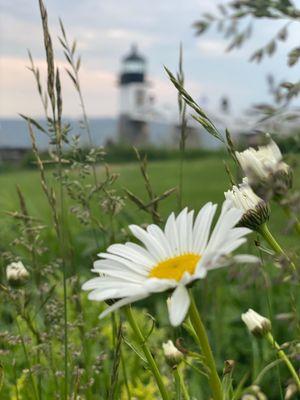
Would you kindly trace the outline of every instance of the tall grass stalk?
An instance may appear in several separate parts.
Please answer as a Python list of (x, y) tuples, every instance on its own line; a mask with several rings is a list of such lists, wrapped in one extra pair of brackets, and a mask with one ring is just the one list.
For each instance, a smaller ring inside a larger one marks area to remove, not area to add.
[[(71, 72), (68, 68), (66, 71), (71, 79), (78, 94), (82, 111), (83, 121), (83, 125), (85, 130), (87, 134), (88, 139), (90, 148), (94, 147), (89, 121), (87, 115), (86, 109), (81, 87), (79, 75), (79, 71), (81, 63), (81, 59), (80, 56), (75, 60), (76, 45), (76, 41), (70, 46), (64, 27), (62, 20), (60, 19), (59, 21), (62, 34), (62, 38), (58, 38), (64, 49), (64, 53), (66, 58), (71, 68)], [(93, 162), (92, 166), (94, 182), (97, 187), (97, 177), (95, 164)]]
[[(178, 203), (178, 209), (181, 210), (183, 206), (183, 173), (185, 154), (186, 143), (187, 135), (186, 131), (187, 126), (186, 109), (186, 104), (183, 99), (182, 94), (178, 91), (178, 98), (179, 120), (179, 127), (180, 131), (179, 148), (180, 153), (179, 168), (179, 180)], [(178, 82), (184, 87), (184, 82), (183, 59), (183, 53), (182, 44), (180, 44), (179, 63), (179, 68), (177, 76)]]
[(264, 238), (272, 248), (277, 254), (282, 255), (287, 259), (289, 260), (289, 262), (291, 269), (295, 272), (297, 272), (296, 266), (295, 266), (294, 262), (290, 260), (285, 251), (280, 245), (274, 237), (270, 231), (266, 223), (265, 223), (260, 226), (260, 227), (258, 231)]
[(40, 12), (42, 23), (47, 64), (47, 89), (51, 104), (53, 129), (55, 134), (55, 143), (58, 160), (57, 165), (59, 185), (60, 205), (60, 214), (58, 232), (58, 238), (61, 251), (63, 276), (63, 297), (64, 319), (64, 396), (65, 400), (68, 400), (68, 380), (69, 376), (68, 367), (68, 315), (67, 292), (67, 279), (66, 246), (64, 228), (64, 194), (62, 178), (62, 145), (63, 135), (61, 123), (62, 113), (62, 102), (60, 78), (58, 68), (55, 74), (54, 56), (51, 37), (48, 26), (48, 18), (47, 11), (42, 0), (39, 0)]
[(16, 322), (19, 333), (21, 340), (23, 350), (29, 373), (29, 378), (31, 383), (33, 394), (35, 400), (40, 400), (38, 396), (38, 393), (36, 387), (35, 381), (33, 375), (32, 368), (29, 356), (27, 350), (23, 335), (21, 329), (20, 324), (18, 320), (18, 315), (15, 320), (16, 320)]
[(294, 381), (297, 386), (299, 393), (300, 391), (300, 380), (299, 376), (294, 367), (285, 353), (276, 341), (271, 333), (269, 332), (266, 336), (267, 340), (276, 351), (277, 355), (286, 365), (289, 370)]
[[(261, 272), (264, 280), (265, 286), (266, 296), (268, 311), (268, 316), (270, 321), (274, 320), (273, 319), (274, 313), (272, 305), (273, 305), (273, 301), (272, 294), (271, 290), (272, 286), (271, 280), (264, 267), (265, 267), (264, 263), (263, 254), (261, 250), (259, 248), (259, 252), (261, 263)], [(280, 399), (283, 400), (284, 396), (282, 388), (282, 381), (280, 369), (278, 364), (276, 364), (276, 371), (278, 378), (277, 387), (278, 385), (278, 390), (280, 394)], [(255, 346), (257, 350), (256, 351), (256, 355), (258, 352), (258, 345), (256, 341), (252, 341), (254, 347)], [(256, 374), (257, 376), (259, 371), (255, 370), (252, 372), (255, 372), (255, 377), (253, 377), (253, 383), (255, 380)]]
[(191, 289), (190, 288), (189, 293), (191, 302), (189, 312), (189, 316), (194, 329), (197, 335), (199, 345), (202, 353), (205, 358), (204, 362), (208, 370), (208, 377), (210, 386), (214, 400), (223, 400), (223, 394), (221, 381), (217, 372), (216, 366), (212, 351), (209, 342), (206, 331), (197, 308)]
[(300, 221), (298, 217), (293, 213), (289, 206), (284, 206), (282, 207), (288, 218), (290, 218), (293, 222), (293, 226), (295, 231), (299, 234), (300, 234)]

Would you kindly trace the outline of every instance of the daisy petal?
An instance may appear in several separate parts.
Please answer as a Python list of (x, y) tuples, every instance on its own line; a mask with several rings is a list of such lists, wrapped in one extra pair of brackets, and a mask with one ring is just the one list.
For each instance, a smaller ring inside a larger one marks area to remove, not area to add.
[(178, 285), (177, 284), (176, 280), (165, 279), (151, 278), (144, 283), (144, 285), (145, 289), (149, 292), (154, 293), (158, 293), (167, 290), (171, 288), (173, 288)]
[(168, 301), (168, 307), (169, 317), (171, 325), (175, 326), (179, 326), (183, 321), (188, 311), (190, 303), (190, 299), (186, 287), (183, 285), (179, 285), (175, 290), (172, 295)]
[(139, 295), (127, 297), (120, 300), (110, 306), (104, 311), (99, 315), (99, 319), (101, 319), (108, 315), (110, 313), (117, 310), (118, 309), (125, 305), (127, 305), (145, 298), (148, 296), (148, 293)]
[(143, 229), (136, 225), (130, 225), (129, 227), (133, 235), (142, 242), (150, 253), (152, 254), (156, 261), (162, 260), (163, 259), (167, 257), (167, 253), (166, 252), (159, 242), (158, 242), (156, 238)]
[(179, 239), (177, 230), (176, 221), (174, 213), (171, 213), (167, 220), (164, 231), (167, 239), (168, 240), (175, 256), (179, 254)]
[(241, 263), (252, 264), (250, 263), (257, 264), (261, 264), (261, 260), (257, 257), (252, 255), (246, 254), (241, 254), (239, 255), (235, 255), (233, 258), (233, 262), (241, 264)]
[(193, 251), (202, 254), (207, 244), (208, 239), (211, 227), (212, 221), (216, 211), (217, 205), (210, 202), (202, 207), (198, 214), (194, 225), (193, 234)]

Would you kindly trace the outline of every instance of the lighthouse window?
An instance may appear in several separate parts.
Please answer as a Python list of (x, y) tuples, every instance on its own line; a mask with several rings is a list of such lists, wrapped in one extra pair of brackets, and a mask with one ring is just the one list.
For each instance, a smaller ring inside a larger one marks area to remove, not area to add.
[(144, 105), (145, 101), (145, 94), (144, 90), (140, 89), (139, 88), (136, 92), (136, 105), (140, 106)]
[(126, 61), (128, 62), (124, 63), (123, 70), (123, 72), (130, 73), (143, 73), (144, 71), (144, 67), (143, 63), (142, 63), (138, 61)]

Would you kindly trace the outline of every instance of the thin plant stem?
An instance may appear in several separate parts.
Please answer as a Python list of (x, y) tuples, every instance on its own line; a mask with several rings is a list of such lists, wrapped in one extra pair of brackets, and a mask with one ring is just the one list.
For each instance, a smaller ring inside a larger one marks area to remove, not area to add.
[(258, 231), (264, 238), (276, 253), (284, 256), (289, 260), (290, 264), (290, 267), (294, 270), (292, 271), (296, 271), (296, 267), (295, 265), (289, 258), (282, 247), (280, 245), (274, 237), (270, 231), (266, 223), (265, 223), (261, 225)]
[(296, 216), (295, 219), (294, 228), (299, 235), (300, 233), (300, 221)]
[(14, 379), (14, 383), (16, 396), (16, 400), (20, 400), (19, 393), (19, 391), (17, 381), (16, 367), (15, 360), (13, 362), (13, 367)]
[(289, 218), (293, 220), (293, 226), (295, 231), (299, 234), (300, 234), (300, 221), (297, 217), (296, 214), (295, 216), (289, 206), (284, 206), (282, 207), (284, 211), (288, 217)]
[(258, 385), (259, 385), (265, 374), (269, 371), (275, 367), (279, 367), (277, 366), (283, 362), (283, 360), (282, 359), (278, 359), (272, 362), (262, 369), (255, 379), (254, 378), (253, 384)]
[[(264, 262), (263, 255), (261, 249), (259, 249), (260, 259), (261, 259), (262, 267), (261, 269), (263, 278), (265, 283), (266, 296), (269, 314), (269, 319), (272, 320), (273, 318), (273, 312), (272, 305), (273, 303), (272, 298), (271, 287), (272, 287), (269, 276), (268, 275), (263, 267), (264, 266)], [(282, 380), (279, 366), (277, 364), (276, 366), (276, 372), (278, 376), (278, 388), (280, 395), (280, 400), (284, 400), (284, 396), (282, 388)], [(254, 343), (257, 345), (257, 341), (253, 341), (253, 345)]]
[[(69, 73), (69, 74), (75, 85), (79, 98), (80, 104), (82, 111), (84, 129), (86, 130), (90, 148), (94, 147), (90, 126), (86, 110), (84, 99), (82, 93), (80, 82), (79, 73), (78, 74), (80, 63), (80, 56), (76, 63), (74, 56), (75, 50), (74, 46), (74, 52), (69, 44), (69, 42), (62, 22), (60, 19), (60, 23), (63, 36), (64, 42), (62, 41), (63, 46), (66, 51), (66, 58), (70, 65), (72, 69), (73, 75)], [(97, 181), (96, 168), (93, 162), (92, 167), (95, 186), (97, 186)], [(76, 46), (75, 41), (74, 44)]]
[[(51, 105), (52, 115), (52, 126), (55, 137), (56, 151), (58, 159), (57, 167), (58, 177), (60, 188), (59, 192), (60, 196), (60, 217), (57, 228), (58, 239), (61, 251), (63, 275), (63, 290), (64, 312), (64, 370), (65, 374), (64, 381), (64, 396), (65, 400), (68, 400), (68, 328), (67, 324), (68, 318), (67, 295), (67, 266), (65, 249), (66, 247), (64, 229), (64, 194), (62, 178), (62, 127), (61, 123), (62, 111), (61, 83), (58, 69), (55, 70), (54, 55), (51, 36), (49, 31), (47, 10), (46, 9), (43, 0), (39, 0), (39, 6), (42, 23), (47, 65), (47, 90)], [(53, 194), (51, 194), (51, 202), (54, 206)]]
[(183, 206), (183, 172), (185, 156), (185, 149), (186, 143), (185, 145), (186, 137), (186, 132), (185, 134), (186, 126), (185, 105), (184, 105), (183, 109), (181, 112), (181, 117), (180, 128), (181, 132), (180, 143), (180, 151), (179, 172), (179, 183), (178, 202), (178, 206), (179, 210), (181, 210)]
[(130, 306), (125, 306), (125, 313), (128, 321), (135, 335), (137, 341), (141, 347), (148, 362), (149, 367), (155, 379), (160, 392), (161, 396), (163, 400), (169, 400), (168, 394), (163, 382), (161, 374), (157, 365), (146, 342), (145, 338), (138, 325), (135, 319)]
[[(186, 115), (186, 104), (183, 100), (182, 95), (178, 92), (178, 97), (179, 119), (180, 137), (179, 144), (180, 157), (179, 166), (179, 180), (178, 203), (178, 207), (180, 211), (182, 207), (183, 189), (183, 171), (185, 155), (186, 141), (187, 136), (186, 133), (187, 124)], [(182, 85), (184, 85), (183, 59), (183, 55), (182, 44), (180, 46), (179, 61), (179, 65), (178, 78)]]
[(214, 400), (223, 400), (222, 385), (219, 377), (217, 371), (215, 361), (213, 355), (204, 325), (202, 321), (199, 313), (191, 290), (189, 292), (191, 303), (189, 311), (189, 316), (194, 329), (197, 335), (198, 339), (198, 343), (200, 346), (202, 353), (205, 358), (204, 362), (208, 368), (208, 377), (210, 385)]
[(128, 378), (126, 369), (126, 365), (125, 361), (124, 356), (122, 345), (121, 346), (120, 352), (121, 358), (121, 362), (123, 374), (124, 382), (126, 390), (128, 400), (131, 400), (131, 396), (130, 389), (128, 381)]
[(294, 367), (287, 356), (276, 341), (275, 340), (271, 333), (269, 332), (266, 336), (267, 339), (272, 346), (277, 352), (278, 357), (283, 360), (290, 372), (297, 386), (299, 391), (300, 391), (300, 378), (296, 371)]
[(32, 371), (32, 369), (30, 361), (26, 347), (24, 339), (22, 333), (20, 325), (17, 316), (16, 321), (16, 322), (20, 336), (23, 350), (27, 364), (29, 372), (30, 381), (32, 386), (33, 394), (34, 398), (37, 400), (38, 400), (39, 397), (38, 396), (36, 387), (33, 376)]
[(182, 399), (186, 400), (190, 400), (190, 399), (184, 380), (181, 373), (180, 372), (176, 366), (172, 371), (173, 371), (173, 375), (175, 380), (176, 388), (176, 396), (177, 396), (176, 400), (180, 400)]
[(179, 373), (177, 367), (176, 367), (172, 370), (173, 374), (175, 383), (175, 400), (181, 400), (181, 391), (180, 378)]
[[(62, 261), (63, 281), (63, 297), (64, 319), (64, 370), (65, 374), (64, 387), (64, 394), (66, 400), (68, 397), (68, 315), (67, 292), (67, 271), (66, 256), (65, 252), (66, 248), (64, 228), (65, 224), (64, 223), (65, 212), (64, 201), (64, 192), (62, 178), (62, 153), (61, 132), (61, 128), (60, 124), (55, 123), (56, 129), (57, 144), (58, 162), (59, 191), (60, 199), (60, 224), (59, 228), (60, 236), (59, 240), (61, 248)], [(53, 113), (53, 118), (55, 122), (55, 113)]]

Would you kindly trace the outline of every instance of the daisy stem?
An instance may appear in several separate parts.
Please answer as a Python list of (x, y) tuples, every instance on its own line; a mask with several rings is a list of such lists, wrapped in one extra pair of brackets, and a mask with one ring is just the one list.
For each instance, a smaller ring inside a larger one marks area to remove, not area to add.
[(296, 371), (289, 359), (280, 346), (275, 340), (271, 333), (269, 332), (266, 336), (267, 339), (271, 345), (277, 352), (278, 357), (285, 363), (291, 374), (297, 386), (299, 391), (300, 391), (300, 380), (299, 376)]
[(223, 400), (222, 384), (218, 375), (215, 362), (213, 355), (204, 325), (202, 321), (195, 302), (191, 289), (190, 288), (189, 293), (191, 302), (189, 312), (190, 319), (193, 327), (197, 335), (200, 346), (202, 353), (205, 358), (206, 365), (208, 368), (208, 377), (210, 385), (214, 400)]
[(130, 306), (125, 306), (125, 313), (128, 321), (135, 335), (136, 339), (138, 343), (141, 347), (148, 362), (149, 367), (155, 379), (157, 384), (163, 400), (169, 400), (168, 394), (163, 382), (161, 374), (148, 346), (146, 342), (145, 338), (138, 325), (135, 319)]
[(180, 372), (176, 366), (172, 371), (173, 371), (173, 375), (175, 380), (176, 387), (176, 391), (177, 399), (180, 400), (181, 398), (185, 400), (190, 400), (190, 399), (184, 380), (181, 373)]
[(296, 267), (295, 265), (289, 258), (286, 254), (284, 250), (279, 244), (274, 237), (270, 231), (266, 223), (265, 223), (261, 225), (258, 231), (260, 231), (259, 232), (269, 244), (276, 253), (284, 256), (289, 260), (291, 268), (294, 270), (292, 271), (296, 271)]

